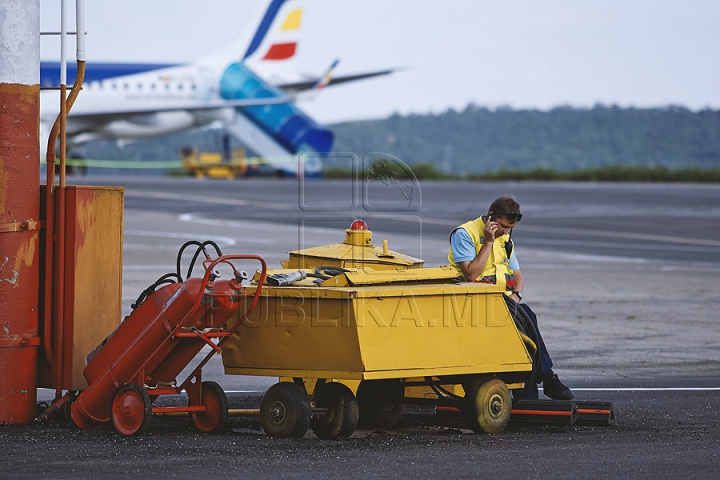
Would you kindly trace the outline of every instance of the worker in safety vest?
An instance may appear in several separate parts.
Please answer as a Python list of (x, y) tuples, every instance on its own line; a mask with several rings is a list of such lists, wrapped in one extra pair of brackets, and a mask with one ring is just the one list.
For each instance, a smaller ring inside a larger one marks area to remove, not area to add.
[(450, 263), (466, 281), (497, 284), (506, 286), (506, 294), (526, 312), (534, 325), (538, 335), (540, 355), (540, 363), (535, 381), (526, 391), (523, 398), (538, 398), (537, 384), (542, 383), (545, 395), (555, 400), (569, 400), (575, 397), (572, 391), (562, 383), (552, 369), (553, 364), (538, 329), (536, 316), (529, 306), (521, 302), (524, 282), (511, 237), (512, 230), (522, 218), (518, 202), (510, 194), (495, 200), (491, 205), (487, 214), (459, 226), (452, 231), (450, 237), (450, 248), (448, 259)]

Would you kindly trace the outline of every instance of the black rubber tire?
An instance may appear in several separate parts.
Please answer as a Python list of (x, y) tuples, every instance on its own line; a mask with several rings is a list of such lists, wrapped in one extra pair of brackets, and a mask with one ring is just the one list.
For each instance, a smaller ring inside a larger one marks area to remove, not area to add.
[(226, 395), (223, 389), (218, 383), (211, 381), (204, 381), (201, 385), (201, 405), (206, 407), (206, 410), (202, 412), (191, 412), (191, 419), (194, 425), (199, 431), (207, 433), (219, 431), (224, 427), (228, 417), (228, 403)]
[(352, 435), (358, 425), (359, 417), (359, 407), (357, 399), (351, 390), (344, 384), (334, 382), (323, 384), (316, 401), (316, 408), (326, 408), (327, 412), (321, 416), (312, 418), (310, 425), (314, 433), (321, 439), (327, 439), (346, 438)]
[(263, 397), (260, 409), (260, 420), (262, 428), (268, 436), (277, 437), (303, 437), (310, 427), (311, 409), (307, 394), (299, 385), (289, 382), (280, 382), (269, 388)]
[(360, 424), (362, 428), (377, 428), (375, 427), (387, 428), (396, 424), (400, 417), (402, 412), (402, 404), (397, 402), (403, 398), (403, 388), (401, 383), (397, 380), (374, 380), (361, 382), (357, 395), (360, 411)]
[(124, 384), (116, 393), (112, 401), (111, 416), (111, 420), (116, 431), (125, 436), (136, 436), (142, 433), (148, 426), (152, 413), (152, 405), (149, 397), (145, 389), (136, 384)]
[(492, 377), (481, 377), (470, 383), (466, 392), (466, 417), (472, 430), (477, 433), (497, 434), (503, 431), (510, 420), (512, 405), (511, 395), (507, 386), (502, 380)]

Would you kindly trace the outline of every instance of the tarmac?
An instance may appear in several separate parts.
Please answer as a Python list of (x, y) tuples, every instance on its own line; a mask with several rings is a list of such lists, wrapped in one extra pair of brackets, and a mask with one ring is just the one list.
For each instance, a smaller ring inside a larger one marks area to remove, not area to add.
[[(720, 324), (716, 315), (720, 292), (720, 270), (713, 261), (701, 265), (662, 258), (633, 258), (522, 245), (522, 267), (526, 283), (523, 299), (534, 308), (559, 377), (582, 399), (614, 402), (618, 421), (607, 427), (567, 426), (510, 426), (501, 435), (474, 435), (461, 424), (438, 418), (426, 409), (408, 409), (396, 428), (355, 432), (349, 440), (323, 442), (309, 432), (303, 440), (266, 438), (255, 419), (231, 419), (229, 429), (217, 435), (201, 435), (193, 430), (187, 419), (154, 419), (145, 434), (137, 438), (122, 438), (110, 428), (87, 432), (62, 422), (40, 425), (0, 426), (0, 478), (127, 478), (142, 475), (185, 478), (202, 476), (207, 478), (249, 476), (253, 478), (302, 477), (461, 477), (643, 478), (712, 477), (720, 468), (720, 421)], [(281, 223), (274, 217), (245, 219), (195, 208), (139, 207), (138, 183), (126, 180), (128, 189), (125, 222), (123, 282), (123, 316), (139, 293), (161, 275), (175, 270), (175, 256), (180, 245), (190, 239), (213, 240), (227, 253), (256, 253), (274, 266), (301, 242), (310, 247), (342, 241), (342, 229), (307, 226), (299, 235), (297, 223)], [(231, 408), (256, 407), (264, 390), (277, 381), (273, 378), (224, 375), (217, 355), (205, 370), (205, 377), (218, 381), (229, 394)], [(442, 234), (419, 237), (412, 232), (374, 230), (374, 243), (387, 238), (392, 251), (421, 251), (427, 265), (446, 264), (447, 238)], [(223, 183), (204, 182), (205, 196), (216, 198)], [(264, 188), (281, 192), (289, 183), (271, 181)], [(552, 197), (553, 185), (533, 186)], [(523, 190), (519, 185), (501, 185), (502, 189)], [(444, 185), (448, 196), (459, 186)], [(39, 398), (51, 396), (52, 392), (40, 391)]]

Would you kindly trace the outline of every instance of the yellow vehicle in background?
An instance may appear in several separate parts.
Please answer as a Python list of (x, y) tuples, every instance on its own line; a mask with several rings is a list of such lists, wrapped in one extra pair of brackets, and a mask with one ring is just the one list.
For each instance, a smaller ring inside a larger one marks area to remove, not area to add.
[(248, 160), (245, 148), (237, 148), (233, 150), (229, 159), (224, 159), (222, 153), (218, 152), (199, 152), (197, 148), (191, 147), (184, 147), (181, 153), (184, 168), (188, 174), (200, 178), (208, 177), (211, 178), (222, 178), (231, 179), (245, 176), (248, 171)]

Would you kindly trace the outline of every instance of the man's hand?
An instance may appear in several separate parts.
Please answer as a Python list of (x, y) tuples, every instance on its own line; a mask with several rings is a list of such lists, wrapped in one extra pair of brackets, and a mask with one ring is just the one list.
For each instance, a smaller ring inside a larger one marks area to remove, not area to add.
[(485, 242), (491, 244), (495, 241), (495, 237), (499, 227), (497, 222), (489, 219), (487, 223), (485, 223), (484, 230)]

